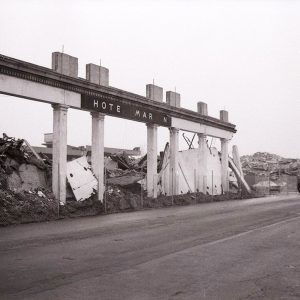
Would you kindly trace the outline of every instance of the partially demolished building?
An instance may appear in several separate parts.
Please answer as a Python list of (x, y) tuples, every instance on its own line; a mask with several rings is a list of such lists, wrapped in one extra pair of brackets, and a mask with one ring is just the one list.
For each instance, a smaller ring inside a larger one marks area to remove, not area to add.
[[(0, 93), (51, 104), (53, 108), (53, 144), (51, 149), (52, 155), (52, 189), (56, 199), (62, 203), (66, 203), (66, 179), (72, 182), (72, 172), (67, 163), (67, 117), (68, 109), (80, 109), (91, 113), (92, 122), (91, 169), (95, 177), (92, 181), (97, 190), (98, 200), (103, 201), (105, 187), (104, 133), (105, 115), (109, 115), (145, 123), (147, 132), (147, 149), (145, 177), (148, 198), (156, 198), (159, 194), (174, 195), (190, 192), (200, 192), (204, 194), (221, 194), (229, 191), (229, 167), (228, 144), (236, 130), (235, 125), (229, 122), (228, 111), (221, 110), (219, 119), (208, 116), (207, 103), (197, 102), (197, 112), (181, 108), (180, 94), (172, 91), (166, 91), (166, 102), (163, 101), (163, 89), (157, 85), (151, 84), (146, 84), (146, 97), (138, 95), (118, 89), (109, 86), (109, 69), (91, 64), (86, 65), (86, 79), (78, 78), (78, 59), (64, 53), (55, 52), (52, 56), (52, 69), (39, 66), (4, 56), (0, 56)], [(170, 138), (158, 173), (157, 129), (160, 125), (169, 128)], [(196, 149), (180, 152), (179, 147), (179, 130), (197, 133), (198, 145)], [(221, 140), (221, 151), (208, 147), (206, 141), (207, 135)], [(242, 170), (236, 165), (235, 173), (238, 177), (242, 177)]]

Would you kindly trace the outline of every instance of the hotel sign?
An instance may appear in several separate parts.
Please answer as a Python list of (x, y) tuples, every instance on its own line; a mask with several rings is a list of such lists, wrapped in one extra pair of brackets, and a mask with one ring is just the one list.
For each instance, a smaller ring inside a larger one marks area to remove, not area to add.
[(81, 108), (86, 109), (90, 111), (96, 111), (113, 116), (119, 117), (136, 121), (155, 124), (162, 126), (171, 127), (171, 117), (150, 108), (144, 108), (143, 105), (125, 103), (116, 96), (102, 94), (98, 96), (91, 96), (81, 94)]

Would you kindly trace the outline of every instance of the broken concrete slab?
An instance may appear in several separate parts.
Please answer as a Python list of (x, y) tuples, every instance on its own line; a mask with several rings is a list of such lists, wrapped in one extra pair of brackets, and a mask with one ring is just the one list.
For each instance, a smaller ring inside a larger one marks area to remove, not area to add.
[(37, 166), (26, 164), (21, 164), (18, 170), (19, 171), (14, 171), (9, 175), (7, 180), (8, 188), (11, 190), (19, 192), (24, 191), (28, 191), (41, 188), (47, 188), (46, 176), (45, 172), (36, 167)]
[(137, 182), (141, 180), (145, 177), (145, 174), (136, 172), (135, 171), (131, 171), (131, 172), (125, 174), (121, 176), (118, 176), (109, 178), (106, 180), (107, 184), (123, 186), (127, 186)]
[(88, 163), (86, 156), (82, 156), (84, 157), (79, 158), (67, 163), (67, 179), (71, 187), (75, 197), (77, 201), (82, 201), (89, 198), (96, 193), (98, 185), (98, 181), (92, 171), (91, 167)]

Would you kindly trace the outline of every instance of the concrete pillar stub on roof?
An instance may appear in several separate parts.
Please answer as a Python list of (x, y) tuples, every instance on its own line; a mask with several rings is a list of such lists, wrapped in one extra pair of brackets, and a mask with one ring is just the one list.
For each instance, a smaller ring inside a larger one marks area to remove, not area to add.
[(72, 56), (64, 53), (58, 52), (53, 52), (52, 55), (52, 70), (53, 70), (61, 74), (77, 78), (78, 76), (78, 58)]
[(89, 82), (105, 86), (109, 86), (109, 69), (102, 66), (99, 66), (91, 63), (86, 65), (86, 78)]
[(99, 201), (103, 201), (103, 196), (105, 188), (104, 185), (104, 119), (105, 115), (101, 113), (97, 112), (91, 112), (92, 120), (92, 135), (91, 158), (91, 162), (93, 171), (95, 175), (98, 180), (98, 186), (97, 195)]
[[(207, 152), (206, 135), (202, 133), (198, 133), (198, 153), (197, 157), (198, 163), (197, 168), (198, 172), (196, 180), (197, 184), (196, 187), (198, 191), (203, 193), (206, 194), (207, 188), (207, 161), (208, 157), (207, 156)], [(197, 105), (197, 109), (198, 113), (204, 116), (207, 116), (208, 114), (207, 104), (203, 102), (198, 102)]]
[[(93, 171), (95, 175), (98, 180), (98, 187), (97, 196), (99, 201), (103, 201), (103, 195), (105, 190), (104, 181), (104, 124), (105, 114), (98, 112), (91, 112), (92, 120), (92, 135), (91, 158), (91, 162)], [(86, 64), (86, 79), (91, 82), (97, 84), (108, 86), (109, 84), (109, 69), (104, 67), (92, 64)]]
[(166, 100), (167, 104), (168, 104), (175, 107), (180, 107), (181, 105), (181, 98), (180, 94), (172, 91), (167, 91), (166, 94)]
[[(229, 190), (229, 174), (228, 169), (229, 165), (228, 152), (228, 145), (229, 141), (226, 139), (222, 138), (221, 141), (221, 179), (223, 190), (223, 192), (228, 192)], [(228, 122), (229, 120), (228, 115), (228, 111), (224, 110), (221, 110), (220, 113), (220, 120), (224, 122)]]
[[(174, 127), (169, 128), (170, 134), (170, 152), (169, 175), (169, 195), (178, 195), (179, 193), (179, 167), (178, 163), (179, 143), (179, 129)], [(169, 91), (166, 94), (167, 103), (172, 106), (179, 107), (180, 107), (180, 94), (175, 92)]]
[[(148, 123), (147, 126), (147, 196), (153, 198), (157, 198), (157, 125)], [(146, 97), (150, 100), (161, 102), (163, 101), (163, 88), (152, 84), (146, 84)]]
[(153, 84), (147, 84), (146, 87), (146, 97), (150, 100), (156, 101), (159, 102), (163, 102), (163, 88), (160, 87)]
[[(61, 104), (52, 105), (53, 109), (53, 145), (52, 149), (53, 153), (52, 170), (52, 189), (55, 196), (57, 200), (64, 204), (66, 201), (66, 181), (67, 159), (67, 114), (68, 106)], [(71, 56), (67, 54), (58, 52), (54, 52), (52, 55), (52, 70), (65, 75), (77, 78), (78, 76), (78, 58)]]
[(68, 107), (60, 104), (52, 105), (53, 109), (53, 132), (52, 167), (52, 190), (56, 198), (60, 203), (65, 204), (66, 202), (66, 181), (67, 159), (67, 113)]
[(199, 114), (206, 116), (208, 115), (208, 108), (206, 103), (204, 102), (199, 101), (198, 103), (197, 101), (197, 110)]

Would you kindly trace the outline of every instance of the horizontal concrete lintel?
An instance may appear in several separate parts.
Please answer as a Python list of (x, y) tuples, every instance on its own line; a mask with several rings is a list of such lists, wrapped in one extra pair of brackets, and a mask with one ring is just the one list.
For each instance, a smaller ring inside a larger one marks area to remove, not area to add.
[(53, 87), (46, 85), (14, 77), (6, 75), (0, 74), (0, 93), (33, 100), (53, 104), (63, 104), (69, 106), (73, 108), (81, 108), (81, 95), (77, 93), (59, 88)]
[(210, 136), (218, 138), (222, 138), (230, 140), (233, 136), (232, 132), (206, 125), (195, 122), (177, 118), (172, 116), (171, 121), (172, 127), (177, 128), (181, 130), (197, 133), (201, 133)]
[(0, 54), (0, 73), (14, 77), (36, 82), (80, 94), (83, 94), (97, 97), (98, 94), (104, 93), (107, 95), (116, 96), (124, 102), (131, 102), (135, 104), (145, 105), (145, 107), (160, 111), (162, 113), (175, 117), (196, 122), (201, 123), (227, 131), (236, 132), (235, 125), (230, 123), (223, 122), (219, 119), (208, 116), (203, 116), (196, 112), (186, 109), (173, 107), (163, 102), (152, 101), (143, 96), (112, 87), (108, 87), (92, 83), (82, 78), (75, 78), (58, 73), (48, 68), (13, 58), (6, 56)]

